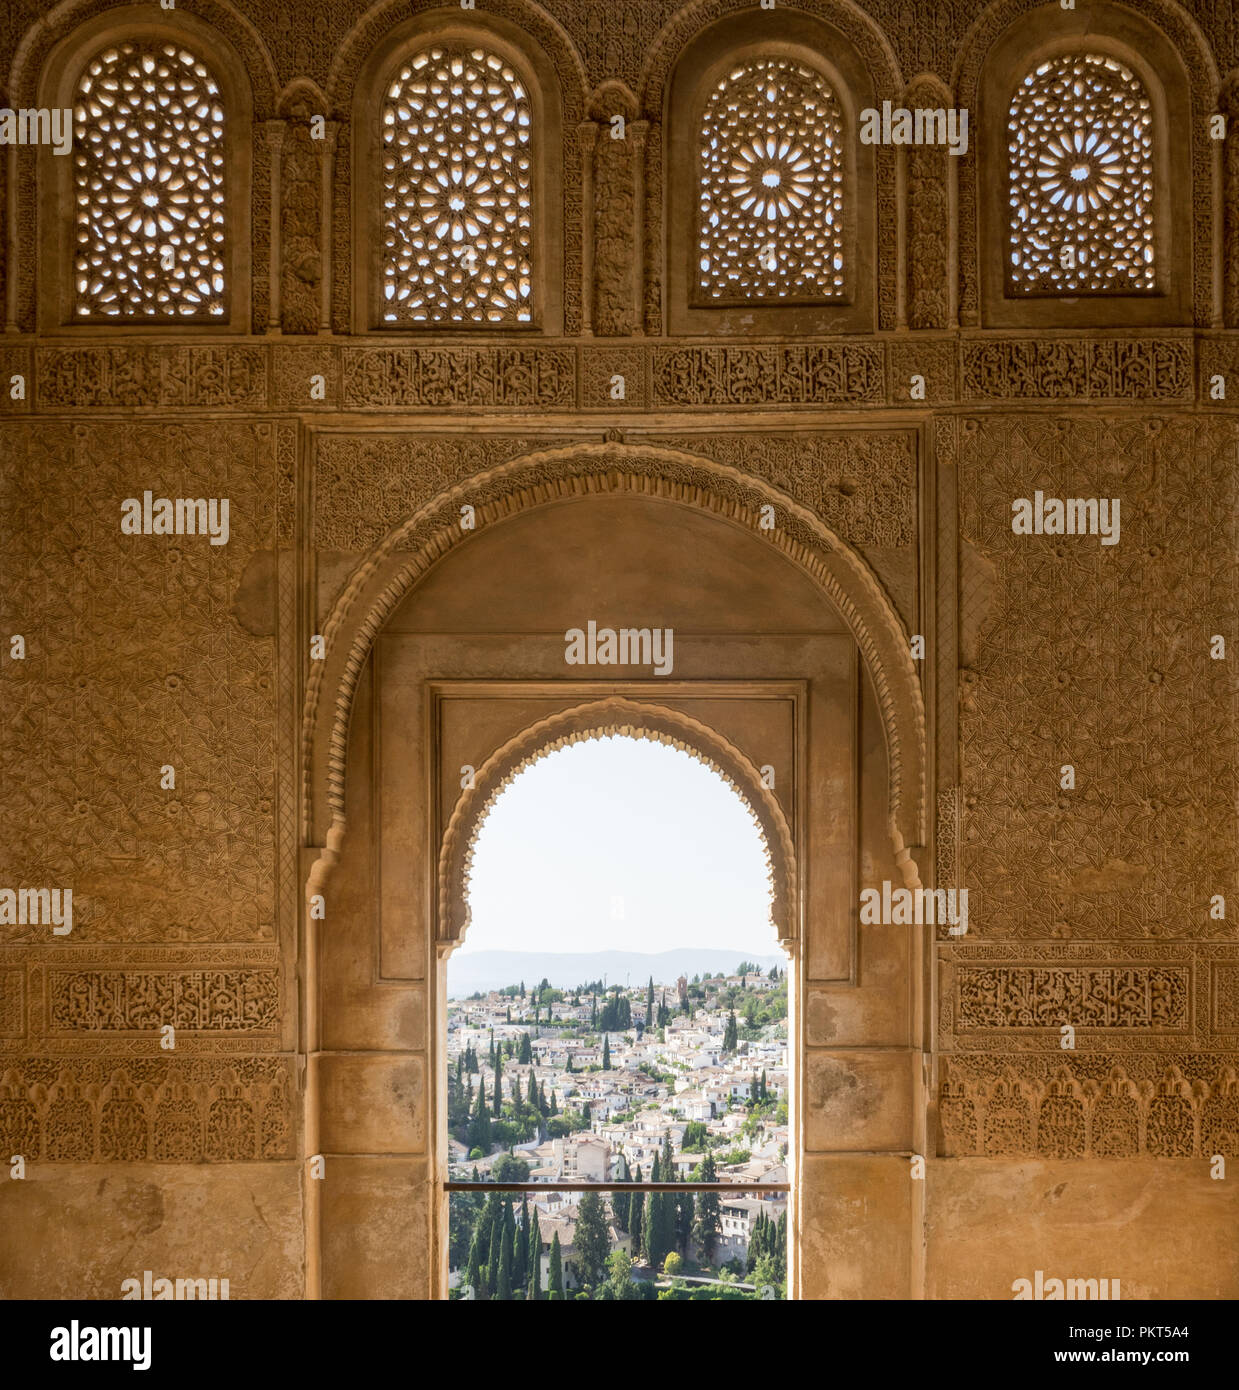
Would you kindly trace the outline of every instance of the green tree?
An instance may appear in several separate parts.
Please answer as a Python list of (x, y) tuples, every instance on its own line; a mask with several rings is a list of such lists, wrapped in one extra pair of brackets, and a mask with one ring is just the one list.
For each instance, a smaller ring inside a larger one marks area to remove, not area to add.
[(646, 1027), (653, 1026), (655, 1014), (654, 1007), (654, 984), (652, 974), (650, 975), (647, 990), (646, 1000), (645, 1023)]
[[(669, 1248), (665, 1243), (664, 1204), (666, 1197), (662, 1192), (651, 1192), (646, 1203), (644, 1226), (644, 1244), (647, 1261), (654, 1269), (660, 1268)], [(665, 1180), (661, 1168), (661, 1156), (656, 1152), (651, 1172), (650, 1182), (658, 1183)]]
[(528, 1271), (528, 1259), (530, 1232), (530, 1216), (527, 1196), (522, 1193), (521, 1204), (521, 1214), (516, 1226), (513, 1254), (512, 1285), (514, 1291), (523, 1291), (527, 1281)]
[[(513, 1296), (513, 1245), (504, 1234), (501, 1238), (495, 1298), (500, 1301), (511, 1301)], [(510, 1204), (508, 1210), (510, 1214)]]
[(610, 1247), (606, 1221), (600, 1197), (594, 1192), (588, 1192), (583, 1195), (579, 1204), (575, 1238), (576, 1259), (582, 1282), (590, 1286), (597, 1284), (602, 1277)]
[[(631, 1196), (629, 1211), (629, 1231), (632, 1242), (633, 1256), (639, 1259), (644, 1250), (644, 1218), (645, 1196), (644, 1192), (633, 1192)], [(633, 1175), (633, 1181), (638, 1184), (642, 1182), (642, 1171), (639, 1164)]]
[(525, 1182), (529, 1180), (530, 1167), (527, 1161), (510, 1153), (500, 1155), (492, 1165), (491, 1174), (492, 1180), (503, 1183), (512, 1182)]
[(675, 1220), (676, 1218), (675, 1245), (682, 1252), (687, 1252), (689, 1241), (692, 1235), (694, 1219), (694, 1199), (692, 1193), (682, 1192), (677, 1195)]
[(746, 1256), (746, 1270), (751, 1272), (759, 1261), (768, 1254), (770, 1246), (770, 1225), (765, 1213), (759, 1212), (750, 1235)]
[(481, 1233), (482, 1228), (480, 1219), (475, 1226), (467, 1263), (466, 1284), (472, 1288), (474, 1300), (482, 1300), (486, 1297), (484, 1280)]
[(499, 1267), (504, 1243), (503, 1236), (503, 1220), (502, 1211), (497, 1209), (491, 1224), (486, 1276), (487, 1297), (494, 1298), (498, 1297), (498, 1285)]
[[(693, 1234), (698, 1246), (708, 1262), (711, 1262), (721, 1234), (721, 1204), (718, 1192), (702, 1192), (697, 1195), (697, 1208)], [(714, 1183), (718, 1180), (713, 1155), (707, 1154), (695, 1173), (695, 1181)]]
[(611, 1057), (609, 1041), (609, 1035), (605, 1035), (604, 1040), (602, 1060), (602, 1069), (608, 1072), (611, 1068)]
[[(611, 1199), (612, 1210), (616, 1227), (621, 1232), (628, 1233), (632, 1194), (621, 1189), (614, 1192)], [(629, 1171), (624, 1156), (619, 1154), (618, 1165), (614, 1176), (617, 1183), (625, 1184), (630, 1181)]]
[(723, 1052), (734, 1052), (737, 1046), (738, 1038), (737, 1022), (734, 1008), (729, 1010), (728, 1018), (725, 1028), (722, 1046)]
[(764, 1287), (771, 1287), (775, 1289), (779, 1298), (785, 1297), (784, 1289), (785, 1269), (781, 1269), (774, 1256), (764, 1255), (756, 1262), (753, 1272), (752, 1282), (757, 1285), (757, 1295), (760, 1299)]
[(528, 1031), (522, 1033), (518, 1058), (519, 1065), (532, 1065), (532, 1049), (530, 1035)]
[(631, 1275), (632, 1259), (624, 1249), (618, 1249), (609, 1255), (607, 1262), (609, 1291), (615, 1300), (631, 1300), (634, 1294), (633, 1283)]
[(544, 1295), (541, 1286), (541, 1241), (538, 1212), (535, 1206), (532, 1212), (528, 1241), (529, 1258), (528, 1295), (530, 1301), (542, 1301)]
[(670, 1277), (674, 1277), (682, 1271), (683, 1265), (683, 1259), (681, 1255), (675, 1252), (670, 1252), (667, 1256), (664, 1262), (664, 1273)]
[(561, 1247), (557, 1230), (553, 1235), (550, 1253), (548, 1277), (548, 1299), (554, 1301), (562, 1301), (564, 1296)]
[(692, 1121), (687, 1124), (681, 1145), (681, 1152), (703, 1152), (708, 1141), (708, 1130), (704, 1123), (697, 1121)]
[(484, 1078), (480, 1075), (477, 1095), (466, 1141), (471, 1150), (478, 1149), (483, 1157), (491, 1151), (491, 1128), (490, 1115), (487, 1105)]

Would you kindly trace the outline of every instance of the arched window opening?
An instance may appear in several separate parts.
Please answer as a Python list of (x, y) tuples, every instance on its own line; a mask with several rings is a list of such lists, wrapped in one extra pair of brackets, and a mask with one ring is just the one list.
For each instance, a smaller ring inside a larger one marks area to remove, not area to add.
[[(593, 1298), (782, 1297), (786, 1281), (790, 1067), (787, 1021), (789, 974), (774, 935), (772, 865), (759, 820), (743, 794), (709, 763), (658, 734), (605, 736), (599, 730), (533, 754), (491, 797), (472, 841), (468, 880), (470, 923), (465, 942), (448, 960), (446, 1040), (449, 1192), (448, 1281), (452, 1298), (509, 1300), (588, 1295)], [(668, 1182), (697, 1185), (686, 1192), (649, 1189)]]
[(533, 191), (532, 107), (528, 86), (504, 58), (474, 44), (462, 42), (431, 45), (401, 63), (387, 86), (382, 111), (381, 266), (382, 320), (392, 324), (519, 324), (533, 321)]
[(758, 56), (733, 66), (717, 81), (706, 100), (699, 129), (700, 175), (696, 289), (698, 302), (839, 300), (845, 293), (843, 126), (842, 110), (828, 81), (806, 63), (787, 56)]
[(110, 43), (86, 67), (77, 83), (74, 105), (74, 318), (80, 321), (126, 319), (153, 320), (224, 319), (227, 312), (225, 260), (225, 113), (219, 86), (210, 68), (182, 44), (152, 40)]
[(1039, 63), (1017, 87), (1009, 107), (1009, 291), (1016, 294), (1044, 295), (1153, 292), (1156, 288), (1153, 110), (1142, 80), (1114, 56), (1087, 52), (1061, 55)]

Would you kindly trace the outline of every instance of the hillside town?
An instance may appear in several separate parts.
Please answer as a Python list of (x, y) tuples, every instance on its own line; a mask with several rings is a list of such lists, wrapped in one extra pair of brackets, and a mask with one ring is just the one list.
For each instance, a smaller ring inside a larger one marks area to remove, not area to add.
[[(503, 1183), (597, 1183), (611, 1192), (452, 1193), (449, 1283), (454, 1297), (479, 1299), (784, 1297), (786, 1244), (788, 1122), (787, 983), (784, 971), (741, 961), (732, 974), (620, 986), (597, 980), (566, 990), (526, 981), (449, 1003), (447, 1032), (449, 1173), (454, 1180)], [(723, 1193), (624, 1192), (622, 1185), (643, 1182), (714, 1182), (738, 1184), (735, 1198)]]

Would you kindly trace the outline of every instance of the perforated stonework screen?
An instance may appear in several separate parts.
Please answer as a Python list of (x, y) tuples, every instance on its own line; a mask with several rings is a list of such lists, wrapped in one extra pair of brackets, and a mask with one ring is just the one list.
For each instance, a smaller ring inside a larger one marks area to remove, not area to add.
[(532, 193), (531, 108), (528, 92), (512, 68), (500, 57), (477, 47), (445, 46), (427, 48), (400, 67), (387, 92), (382, 115), (382, 318), (388, 322), (508, 324), (532, 321)]
[(773, 56), (753, 59), (728, 71), (707, 98), (700, 129), (701, 168), (697, 292), (698, 302), (838, 299), (844, 291), (842, 125), (840, 107), (829, 85), (820, 74), (792, 58)]
[(74, 170), (75, 201), (74, 312), (76, 319), (213, 319), (225, 316), (225, 274), (224, 111), (218, 86), (209, 69), (194, 54), (176, 44), (122, 42), (107, 47), (87, 66), (78, 84), (75, 103)]
[(1149, 97), (1140, 79), (1115, 58), (1096, 54), (1063, 55), (1038, 65), (1018, 86), (1009, 110), (1010, 235), (1009, 285), (1016, 293), (1043, 294), (1152, 291), (1155, 287), (1153, 200), (1153, 122)]

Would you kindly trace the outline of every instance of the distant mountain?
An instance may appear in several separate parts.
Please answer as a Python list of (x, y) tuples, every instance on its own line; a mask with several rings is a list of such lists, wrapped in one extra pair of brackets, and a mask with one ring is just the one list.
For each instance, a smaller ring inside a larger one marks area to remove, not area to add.
[(609, 985), (628, 983), (634, 987), (654, 977), (655, 984), (673, 985), (679, 975), (732, 973), (743, 959), (758, 963), (767, 972), (772, 965), (787, 966), (787, 959), (779, 953), (761, 955), (717, 948), (684, 948), (658, 953), (640, 953), (615, 950), (591, 953), (558, 953), (487, 951), (452, 956), (448, 964), (448, 997), (462, 998), (479, 991), (486, 992), (523, 981), (530, 988), (545, 978), (556, 988), (572, 988), (585, 982), (605, 978)]

